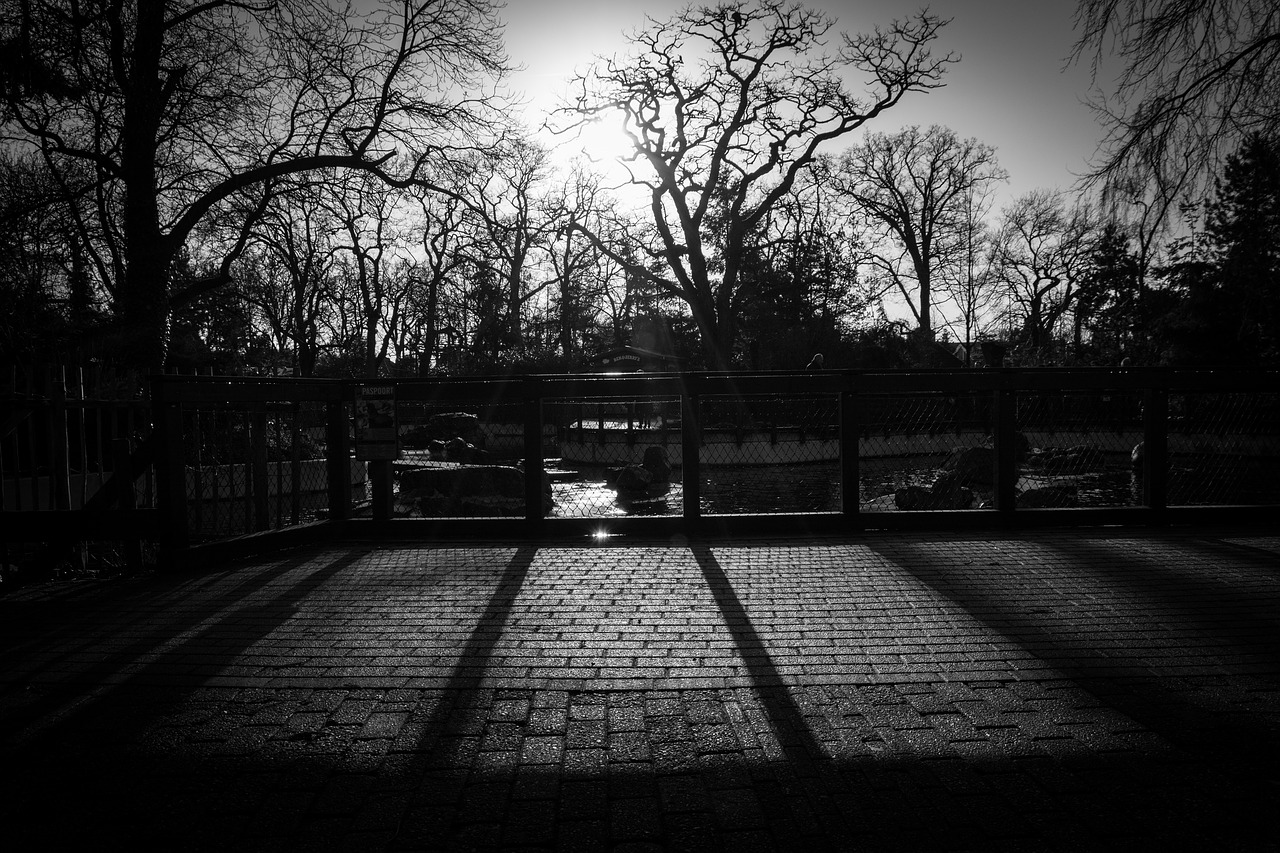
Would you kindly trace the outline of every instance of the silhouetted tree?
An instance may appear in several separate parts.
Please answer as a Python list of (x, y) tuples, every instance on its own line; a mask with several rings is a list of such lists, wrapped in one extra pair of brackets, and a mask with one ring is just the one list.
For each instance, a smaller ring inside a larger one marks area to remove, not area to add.
[[(82, 230), (94, 246), (127, 346), (120, 352), (138, 368), (158, 368), (164, 356), (170, 311), (229, 281), (233, 262), (249, 241), (249, 226), (267, 206), (272, 180), (318, 169), (355, 169), (398, 184), (431, 180), (425, 169), (438, 157), (472, 141), (496, 120), (493, 97), (480, 90), (486, 80), (506, 71), (493, 4), (484, 0), (388, 0), (356, 7), (329, 0), (280, 0), (259, 4), (220, 0), (4, 0), (0, 13), (5, 41), (0, 68), (5, 132), (15, 143), (37, 149), (69, 198), (81, 199), (100, 224)], [(202, 278), (178, 283), (174, 265), (179, 253), (199, 236)]]
[(1096, 227), (1089, 210), (1079, 203), (1069, 205), (1068, 198), (1059, 191), (1035, 191), (1019, 198), (1004, 211), (1002, 224), (993, 245), (993, 273), (1004, 286), (1011, 304), (1012, 320), (1020, 326), (1018, 341), (1032, 357), (1053, 359), (1055, 355), (1045, 352), (1054, 340), (1059, 322), (1073, 306), (1095, 234)]
[(935, 125), (923, 131), (916, 125), (892, 134), (872, 133), (842, 156), (836, 182), (883, 239), (871, 247), (867, 258), (904, 298), (926, 338), (933, 335), (934, 279), (941, 267), (963, 263), (969, 244), (971, 203), (994, 183), (1008, 179), (996, 160), (994, 149), (973, 139), (960, 139), (951, 129)]
[(1145, 344), (1149, 323), (1147, 300), (1143, 296), (1140, 260), (1131, 250), (1129, 235), (1114, 221), (1107, 221), (1086, 257), (1085, 270), (1079, 282), (1075, 307), (1074, 346), (1078, 358), (1085, 358), (1083, 336), (1088, 332), (1091, 360), (1114, 364), (1129, 356), (1140, 363), (1152, 359)]
[[(851, 133), (899, 102), (906, 93), (938, 87), (952, 56), (934, 57), (928, 50), (943, 23), (926, 13), (867, 35), (845, 36), (835, 55), (823, 53), (823, 40), (833, 23), (820, 12), (784, 0), (760, 0), (691, 8), (634, 34), (635, 55), (601, 60), (575, 80), (578, 96), (558, 114), (571, 127), (613, 116), (621, 119), (632, 147), (624, 162), (632, 184), (646, 194), (654, 241), (644, 247), (649, 257), (663, 261), (661, 274), (642, 263), (631, 268), (686, 304), (699, 328), (704, 354), (712, 367), (725, 368), (734, 350), (744, 254), (750, 237), (825, 143)], [(869, 96), (858, 98), (845, 87), (850, 71), (869, 81)], [(621, 262), (623, 256), (602, 241), (597, 244)]]
[(1160, 222), (1175, 210), (1179, 199), (1207, 187), (1224, 155), (1238, 145), (1243, 135), (1252, 132), (1273, 136), (1280, 134), (1280, 19), (1273, 0), (1080, 0), (1076, 14), (1077, 36), (1073, 59), (1091, 58), (1095, 72), (1109, 73), (1114, 61), (1124, 63), (1109, 95), (1094, 105), (1107, 130), (1091, 179), (1120, 187), (1133, 198), (1135, 187), (1151, 187), (1150, 202)]
[(1253, 134), (1226, 162), (1213, 200), (1207, 205), (1204, 229), (1176, 244), (1173, 262), (1159, 271), (1172, 296), (1166, 310), (1157, 319), (1157, 330), (1166, 361), (1177, 364), (1258, 366), (1280, 367), (1280, 249), (1280, 142)]

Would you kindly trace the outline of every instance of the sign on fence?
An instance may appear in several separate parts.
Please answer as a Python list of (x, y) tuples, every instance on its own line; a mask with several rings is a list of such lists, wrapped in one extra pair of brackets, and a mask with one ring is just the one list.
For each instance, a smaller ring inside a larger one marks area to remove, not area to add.
[(356, 440), (355, 445), (356, 459), (364, 461), (396, 459), (398, 455), (398, 435), (394, 389), (394, 385), (363, 385), (357, 387), (355, 404), (356, 422)]

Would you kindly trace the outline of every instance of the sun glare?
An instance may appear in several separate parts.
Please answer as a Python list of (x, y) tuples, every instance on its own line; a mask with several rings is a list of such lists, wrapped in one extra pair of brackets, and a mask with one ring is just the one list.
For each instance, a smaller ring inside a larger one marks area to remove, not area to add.
[(631, 143), (616, 119), (599, 118), (583, 125), (579, 134), (570, 144), (575, 153), (580, 152), (593, 162), (613, 162), (632, 153)]

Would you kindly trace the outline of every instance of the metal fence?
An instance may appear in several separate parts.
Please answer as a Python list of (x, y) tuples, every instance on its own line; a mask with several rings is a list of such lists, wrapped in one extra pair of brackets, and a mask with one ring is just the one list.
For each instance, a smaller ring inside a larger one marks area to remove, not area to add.
[(1267, 517), (1280, 501), (1280, 379), (1269, 372), (1003, 369), (952, 371), (530, 376), (485, 380), (402, 380), (380, 384), (394, 389), (396, 430), (392, 458), (359, 459), (358, 383), (338, 381), (157, 377), (152, 391), (161, 441), (159, 509), (174, 547), (327, 524), (384, 535), (510, 535), (645, 531), (674, 535), (715, 528), (746, 531), (1069, 523), (1157, 523), (1192, 519)]

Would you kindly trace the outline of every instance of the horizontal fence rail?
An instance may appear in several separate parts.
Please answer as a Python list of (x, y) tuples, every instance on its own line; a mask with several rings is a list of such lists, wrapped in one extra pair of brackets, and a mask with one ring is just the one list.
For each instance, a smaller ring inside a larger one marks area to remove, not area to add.
[[(387, 535), (616, 535), (636, 532), (675, 535), (714, 531), (783, 532), (965, 526), (1240, 521), (1272, 518), (1280, 502), (1280, 373), (1232, 371), (997, 369), (989, 370), (717, 374), (544, 375), (486, 379), (392, 380), (365, 385), (351, 381), (159, 376), (152, 383), (159, 523), (171, 551), (268, 535), (312, 535), (316, 528)], [(382, 451), (372, 454), (362, 448), (382, 416)], [(372, 393), (383, 401), (365, 409)]]

